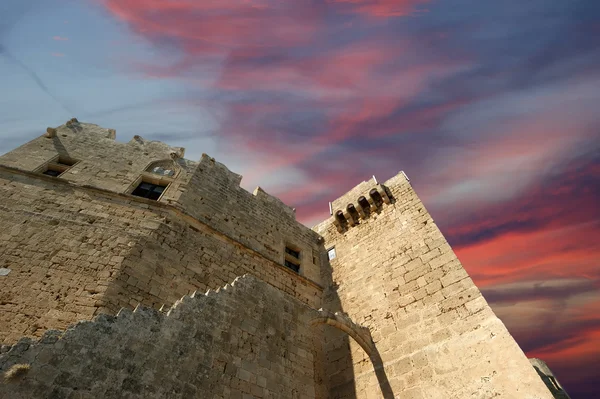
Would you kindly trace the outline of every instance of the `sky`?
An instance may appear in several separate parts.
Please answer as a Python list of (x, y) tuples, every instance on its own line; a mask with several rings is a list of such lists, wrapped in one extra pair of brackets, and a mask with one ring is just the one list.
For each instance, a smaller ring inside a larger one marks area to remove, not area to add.
[(258, 185), (297, 209), (297, 218), (309, 227), (329, 217), (328, 203), (373, 175), (382, 182), (403, 170), (477, 285), (528, 356), (545, 360), (573, 399), (600, 397), (600, 5), (597, 0), (505, 0), (499, 1), (447, 0), (1, 0), (0, 11), (0, 154), (72, 118), (117, 130), (117, 140), (127, 142), (134, 134), (186, 148), (186, 158), (197, 160), (205, 152), (244, 176), (242, 185), (250, 191)]

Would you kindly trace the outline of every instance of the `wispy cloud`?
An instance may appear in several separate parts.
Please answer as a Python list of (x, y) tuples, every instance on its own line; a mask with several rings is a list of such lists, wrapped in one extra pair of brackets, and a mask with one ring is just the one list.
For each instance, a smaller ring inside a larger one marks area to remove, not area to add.
[(350, 12), (377, 17), (396, 17), (409, 15), (420, 12), (427, 12), (426, 8), (419, 7), (429, 2), (429, 0), (327, 0), (331, 3), (337, 3), (342, 6), (340, 10), (342, 12)]
[(67, 41), (70, 40), (66, 37), (57, 36), (53, 36), (53, 40), (58, 41)]
[(7, 48), (0, 44), (0, 57), (3, 56), (26, 73), (37, 86), (41, 90), (51, 98), (61, 107), (70, 114), (72, 114), (64, 103), (48, 89), (47, 85), (45, 84), (36, 72), (27, 65), (14, 56)]

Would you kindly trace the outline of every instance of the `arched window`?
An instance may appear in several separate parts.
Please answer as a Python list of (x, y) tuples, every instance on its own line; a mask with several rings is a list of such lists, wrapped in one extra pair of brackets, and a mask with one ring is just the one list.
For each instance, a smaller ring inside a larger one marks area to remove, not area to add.
[(347, 205), (347, 210), (351, 217), (353, 218), (354, 222), (358, 222), (360, 217), (358, 212), (352, 203)]
[(358, 204), (362, 209), (366, 216), (370, 215), (370, 204), (368, 200), (363, 196), (360, 196), (358, 200)]
[(146, 168), (146, 172), (147, 172), (161, 176), (171, 177), (175, 177), (179, 169), (173, 160), (161, 160), (153, 162)]
[(335, 217), (341, 228), (346, 228), (348, 224), (348, 222), (344, 216), (343, 212), (340, 210), (336, 212)]
[(381, 207), (383, 203), (383, 199), (380, 194), (376, 189), (372, 189), (369, 193), (369, 194), (373, 201), (376, 207), (379, 208)]

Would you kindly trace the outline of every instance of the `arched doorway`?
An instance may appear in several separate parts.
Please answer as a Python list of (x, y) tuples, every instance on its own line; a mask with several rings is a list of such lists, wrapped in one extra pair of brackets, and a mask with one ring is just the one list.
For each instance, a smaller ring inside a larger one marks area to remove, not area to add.
[[(316, 339), (315, 344), (316, 352), (320, 354), (319, 358), (314, 360), (316, 364), (321, 362), (323, 367), (321, 371), (323, 382), (321, 389), (321, 395), (317, 394), (317, 398), (324, 397), (357, 398), (362, 397), (354, 385), (352, 362), (347, 338), (350, 337), (363, 349), (371, 363), (381, 390), (382, 398), (393, 399), (394, 395), (384, 370), (382, 360), (372, 339), (370, 330), (353, 322), (349, 317), (341, 312), (333, 312), (320, 309), (317, 316), (309, 322), (313, 327), (328, 326), (335, 328), (340, 334), (334, 335), (340, 341), (346, 340), (346, 343), (336, 341), (337, 346), (328, 347), (327, 342)], [(338, 372), (340, 367), (345, 368), (342, 372), (341, 380), (332, 380), (328, 374), (332, 369)], [(334, 357), (328, 356), (333, 351)], [(342, 352), (347, 347), (347, 353)], [(320, 336), (315, 333), (315, 337)]]

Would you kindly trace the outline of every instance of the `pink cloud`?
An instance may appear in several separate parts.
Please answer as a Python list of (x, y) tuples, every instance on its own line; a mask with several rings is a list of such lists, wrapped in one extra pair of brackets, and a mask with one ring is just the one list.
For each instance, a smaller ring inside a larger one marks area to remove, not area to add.
[(66, 37), (57, 36), (53, 36), (53, 40), (58, 41), (67, 41), (70, 40)]
[(441, 60), (431, 61), (404, 68), (391, 68), (392, 63), (405, 53), (410, 53), (410, 44), (397, 39), (392, 46), (384, 41), (355, 43), (326, 53), (315, 55), (297, 60), (291, 59), (265, 64), (257, 68), (251, 61), (262, 57), (260, 52), (250, 51), (234, 52), (225, 65), (216, 86), (221, 90), (240, 92), (258, 90), (303, 93), (308, 97), (311, 109), (320, 109), (327, 113), (327, 122), (317, 131), (312, 131), (309, 139), (304, 139), (301, 146), (290, 147), (289, 140), (283, 141), (273, 140), (277, 132), (269, 132), (262, 123), (252, 124), (252, 115), (260, 115), (262, 122), (272, 114), (275, 118), (283, 116), (288, 112), (282, 104), (270, 105), (267, 112), (258, 102), (244, 105), (246, 117), (241, 117), (234, 105), (231, 111), (236, 117), (225, 120), (222, 130), (225, 135), (233, 136), (248, 149), (269, 154), (268, 162), (252, 170), (250, 178), (299, 163), (322, 152), (330, 147), (355, 137), (385, 137), (409, 127), (423, 128), (461, 103), (446, 104), (419, 111), (414, 117), (405, 118), (383, 128), (369, 127), (366, 132), (363, 125), (390, 117), (399, 109), (419, 95), (427, 88), (431, 79), (452, 73), (467, 63), (462, 60)]
[(595, 240), (600, 234), (600, 223), (589, 222), (574, 226), (561, 228), (541, 228), (535, 231), (507, 233), (492, 240), (454, 249), (467, 270), (473, 274), (474, 281), (481, 287), (511, 281), (538, 278), (541, 272), (547, 277), (589, 276), (591, 278), (597, 275), (597, 261), (600, 254), (600, 250), (593, 251), (589, 249), (596, 247)]
[(65, 54), (64, 53), (52, 52), (51, 55), (55, 57), (63, 57)]
[(299, 2), (292, 2), (227, 0), (216, 2), (201, 2), (180, 0), (167, 2), (158, 0), (106, 0), (105, 4), (108, 10), (122, 20), (126, 21), (137, 31), (148, 37), (156, 39), (163, 37), (176, 38), (189, 54), (217, 54), (234, 48), (247, 47), (268, 47), (284, 43), (288, 45), (306, 42), (313, 37), (321, 17), (320, 8)]
[(349, 11), (356, 13), (369, 15), (375, 17), (397, 17), (409, 15), (418, 12), (423, 12), (427, 11), (423, 9), (419, 10), (416, 7), (421, 4), (427, 3), (429, 0), (328, 0), (329, 3), (336, 3), (345, 5)]
[[(332, 145), (364, 133), (356, 130), (355, 125), (390, 116), (397, 109), (415, 97), (425, 88), (430, 79), (455, 67), (459, 62), (441, 59), (407, 67), (395, 68), (391, 64), (404, 54), (414, 53), (411, 43), (398, 38), (356, 43), (323, 53), (309, 53), (299, 57), (287, 56), (273, 49), (285, 48), (287, 52), (299, 46), (310, 44), (325, 27), (326, 8), (351, 6), (374, 15), (388, 14), (393, 15), (406, 11), (411, 4), (421, 2), (356, 1), (315, 6), (302, 1), (277, 2), (271, 1), (226, 0), (221, 2), (197, 2), (182, 0), (166, 2), (155, 0), (108, 0), (104, 2), (109, 11), (146, 37), (159, 43), (163, 40), (175, 40), (184, 55), (169, 65), (135, 65), (149, 76), (160, 78), (182, 78), (189, 80), (188, 73), (202, 66), (216, 64), (220, 70), (219, 77), (213, 87), (219, 91), (246, 93), (254, 90), (304, 94), (313, 108), (327, 109), (329, 121), (316, 132), (311, 133), (312, 138), (291, 149), (287, 143), (273, 138), (281, 135), (264, 124), (267, 116), (257, 100), (252, 114), (246, 110), (247, 118), (241, 118), (235, 104), (223, 104), (224, 112), (233, 116), (225, 119), (220, 131), (238, 144), (269, 155), (270, 162), (263, 167), (252, 171), (253, 175), (270, 173), (278, 168), (294, 165), (317, 154)], [(277, 112), (267, 112), (275, 117), (290, 112), (281, 105)], [(392, 128), (375, 132), (382, 136), (398, 132)]]

